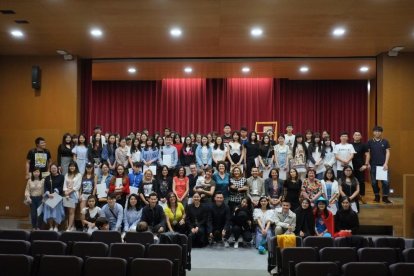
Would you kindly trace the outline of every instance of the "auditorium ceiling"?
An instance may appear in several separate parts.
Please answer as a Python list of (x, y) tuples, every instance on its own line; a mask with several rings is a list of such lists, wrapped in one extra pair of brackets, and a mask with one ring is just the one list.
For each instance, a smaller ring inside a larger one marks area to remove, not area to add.
[[(10, 13), (0, 13), (0, 55), (58, 55), (55, 50), (63, 50), (76, 57), (95, 59), (94, 68), (94, 79), (150, 79), (166, 77), (189, 77), (266, 76), (296, 78), (375, 78), (375, 56), (397, 46), (403, 46), (405, 51), (414, 51), (414, 4), (412, 0), (257, 0), (121, 0), (117, 1), (109, 0), (1, 0), (0, 9)], [(183, 66), (192, 66), (193, 71), (189, 74), (183, 73)], [(95, 37), (91, 35), (91, 29), (99, 29), (102, 35)], [(10, 31), (21, 31), (22, 36), (12, 37)], [(137, 69), (133, 75), (127, 72), (128, 65)], [(249, 66), (251, 72), (241, 72), (242, 66)], [(308, 72), (300, 72), (299, 67), (308, 66)], [(361, 72), (360, 67), (368, 67), (367, 71)]]

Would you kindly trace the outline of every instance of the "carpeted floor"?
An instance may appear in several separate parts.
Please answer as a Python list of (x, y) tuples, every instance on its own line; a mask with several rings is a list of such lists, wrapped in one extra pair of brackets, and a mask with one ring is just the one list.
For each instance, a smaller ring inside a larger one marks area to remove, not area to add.
[(225, 248), (220, 245), (215, 245), (212, 247), (208, 247), (200, 249), (193, 249), (192, 254), (192, 271), (188, 272), (188, 276), (197, 276), (206, 275), (210, 276), (227, 275), (234, 273), (239, 276), (249, 275), (250, 276), (258, 276), (269, 275), (266, 270), (267, 266), (267, 255), (259, 255), (254, 248), (244, 248), (234, 249), (233, 247)]

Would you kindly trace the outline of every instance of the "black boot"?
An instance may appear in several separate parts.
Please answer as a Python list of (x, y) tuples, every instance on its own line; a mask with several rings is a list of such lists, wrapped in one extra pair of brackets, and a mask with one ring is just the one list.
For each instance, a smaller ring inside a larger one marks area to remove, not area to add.
[(383, 202), (387, 204), (391, 204), (393, 202), (388, 199), (388, 196), (383, 196), (382, 199)]
[(380, 196), (379, 195), (375, 195), (374, 203), (379, 203), (380, 201)]

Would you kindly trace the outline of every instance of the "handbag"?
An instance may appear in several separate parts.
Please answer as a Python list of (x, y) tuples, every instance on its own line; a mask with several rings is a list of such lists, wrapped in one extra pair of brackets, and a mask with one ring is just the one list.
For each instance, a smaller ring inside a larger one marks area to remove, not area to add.
[(25, 197), (23, 201), (23, 203), (27, 206), (29, 206), (31, 203), (31, 199), (29, 197)]

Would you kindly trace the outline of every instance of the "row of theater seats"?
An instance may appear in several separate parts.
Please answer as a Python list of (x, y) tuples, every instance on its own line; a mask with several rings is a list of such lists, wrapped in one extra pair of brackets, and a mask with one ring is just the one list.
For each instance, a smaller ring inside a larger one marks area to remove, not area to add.
[(300, 262), (294, 266), (294, 274), (292, 274), (292, 270), (289, 271), (289, 275), (302, 276), (328, 276), (326, 275), (333, 276), (339, 275), (348, 276), (386, 276), (407, 276), (414, 275), (414, 263), (398, 263), (392, 264), (388, 268), (386, 264), (379, 262), (352, 262), (344, 264), (342, 267), (333, 262)]
[[(402, 250), (406, 248), (410, 248), (414, 247), (413, 239), (406, 239), (398, 237), (370, 237), (356, 236), (335, 238), (329, 237), (322, 237), (310, 236), (303, 239), (300, 237), (296, 237), (296, 246), (312, 247), (316, 247), (320, 249), (324, 247), (354, 247), (358, 248), (369, 247), (383, 247), (398, 248)], [(269, 241), (273, 247), (277, 245), (277, 237), (273, 237), (273, 239)]]
[(42, 230), (38, 230), (30, 232), (23, 230), (0, 230), (0, 239), (9, 240), (23, 240), (27, 241), (42, 240), (59, 240), (64, 242), (79, 241), (96, 241), (103, 242), (107, 244), (115, 243), (119, 243), (124, 241), (130, 243), (140, 243), (145, 245), (154, 243), (154, 236), (149, 232), (144, 232), (140, 233), (136, 232), (127, 232), (123, 240), (121, 234), (116, 231), (96, 231), (91, 234), (83, 232), (63, 232), (61, 233), (52, 231)]
[[(378, 269), (378, 271), (384, 271), (388, 274), (388, 266), (393, 275), (414, 275), (414, 248), (405, 248), (405, 240), (401, 238), (378, 238), (371, 241), (364, 237), (353, 236), (353, 237), (332, 239), (327, 237), (308, 237), (302, 240), (300, 237), (296, 237), (296, 247), (286, 248), (282, 249), (278, 246), (276, 237), (269, 241), (269, 253), (268, 260), (269, 264), (268, 268), (269, 272), (277, 272), (284, 276), (301, 275), (312, 268), (315, 274), (305, 274), (308, 275), (345, 275), (350, 275), (355, 276), (362, 275), (366, 276), (371, 274), (361, 273), (357, 272), (359, 267), (361, 271), (373, 269)], [(405, 274), (407, 270), (413, 272), (412, 274)], [(405, 264), (396, 264), (400, 262), (405, 262)], [(373, 273), (372, 275), (385, 275)], [(321, 273), (315, 273), (321, 270)]]
[[(34, 259), (33, 265), (34, 275), (39, 275), (40, 267), (39, 260), (45, 255), (50, 255), (59, 256), (70, 255), (80, 258), (85, 262), (84, 266), (86, 267), (88, 259), (92, 257), (101, 257), (120, 258), (125, 260), (127, 264), (127, 276), (132, 267), (132, 263), (134, 259), (150, 258), (167, 259), (172, 263), (172, 275), (186, 275), (186, 269), (191, 269), (190, 263), (188, 239), (185, 235), (179, 235), (180, 244), (154, 244), (153, 234), (148, 232), (140, 233), (128, 233), (124, 238), (125, 242), (123, 243), (119, 232), (113, 231), (97, 231), (91, 234), (79, 232), (64, 232), (61, 234), (51, 231), (34, 231), (29, 234), (28, 232), (16, 230), (10, 230), (6, 231), (0, 231), (0, 254), (32, 256)], [(120, 275), (124, 275), (121, 270)]]
[(16, 254), (0, 254), (0, 275), (3, 276), (95, 276), (109, 275), (114, 276), (145, 276), (149, 275), (170, 276), (174, 275), (173, 270), (173, 264), (169, 259), (155, 258), (135, 258), (129, 264), (125, 259), (113, 257), (90, 257), (85, 260), (76, 256), (66, 256), (44, 255), (40, 256), (37, 260), (31, 256)]

